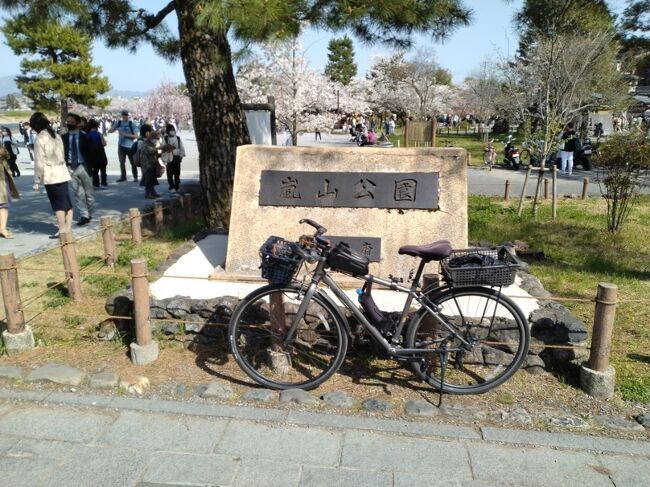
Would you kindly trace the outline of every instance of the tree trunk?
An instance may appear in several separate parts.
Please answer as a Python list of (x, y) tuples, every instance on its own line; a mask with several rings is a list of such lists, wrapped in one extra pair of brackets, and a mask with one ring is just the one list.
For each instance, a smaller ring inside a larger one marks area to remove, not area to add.
[(175, 1), (179, 24), (182, 62), (193, 111), (193, 121), (199, 153), (200, 182), (202, 187), (203, 211), (209, 227), (229, 228), (236, 155), (238, 145), (249, 144), (250, 140), (245, 118), (236, 87), (232, 64), (230, 47), (225, 32), (198, 25), (196, 20), (204, 0)]

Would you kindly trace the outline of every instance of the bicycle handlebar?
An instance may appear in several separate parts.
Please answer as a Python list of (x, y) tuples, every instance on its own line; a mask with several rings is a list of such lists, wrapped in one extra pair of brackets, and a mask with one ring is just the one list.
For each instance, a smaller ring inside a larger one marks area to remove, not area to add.
[(319, 236), (324, 234), (327, 232), (327, 228), (326, 228), (313, 220), (309, 219), (302, 219), (298, 222), (301, 224), (305, 223), (315, 228), (316, 230), (316, 236)]

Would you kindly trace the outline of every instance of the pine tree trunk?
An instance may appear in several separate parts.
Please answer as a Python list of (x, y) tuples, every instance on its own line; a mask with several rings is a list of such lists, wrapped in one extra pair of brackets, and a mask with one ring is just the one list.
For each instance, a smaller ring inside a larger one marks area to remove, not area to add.
[(196, 18), (203, 0), (186, 0), (176, 2), (181, 44), (181, 57), (193, 112), (193, 122), (199, 153), (200, 182), (202, 189), (204, 216), (210, 228), (221, 227), (227, 229), (229, 226), (237, 146), (251, 143), (244, 115), (236, 87), (231, 58), (231, 53), (226, 33), (197, 25)]

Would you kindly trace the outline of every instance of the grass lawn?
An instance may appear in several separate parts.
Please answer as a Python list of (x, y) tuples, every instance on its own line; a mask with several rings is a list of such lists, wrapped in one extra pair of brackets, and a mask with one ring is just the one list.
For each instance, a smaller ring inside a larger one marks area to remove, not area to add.
[[(637, 202), (620, 235), (611, 235), (606, 230), (606, 202), (601, 198), (562, 201), (558, 208), (558, 217), (554, 222), (550, 217), (550, 205), (542, 207), (538, 217), (527, 216), (517, 217), (515, 201), (508, 205), (496, 198), (471, 196), (469, 207), (469, 233), (472, 240), (484, 239), (496, 243), (517, 239), (527, 241), (531, 247), (544, 252), (544, 260), (531, 262), (531, 271), (554, 296), (569, 298), (594, 298), (597, 284), (602, 281), (618, 285), (620, 303), (617, 309), (612, 348), (611, 360), (617, 372), (617, 386), (623, 398), (643, 403), (650, 404), (650, 248), (650, 197), (644, 196)], [(593, 323), (594, 303), (562, 302), (590, 327)]]
[[(449, 135), (445, 132), (437, 134), (437, 147), (461, 147), (466, 149), (470, 156), (470, 165), (475, 166), (479, 166), (483, 164), (484, 156), (484, 149), (483, 136), (475, 134), (466, 134), (461, 133), (457, 135), (452, 131)], [(492, 134), (490, 138), (495, 140), (494, 145), (497, 152), (497, 159), (502, 158), (502, 154), (504, 145), (500, 141), (504, 140), (507, 136), (506, 134)], [(400, 147), (404, 147), (403, 127), (397, 127), (395, 133), (388, 138), (396, 147), (399, 139)]]

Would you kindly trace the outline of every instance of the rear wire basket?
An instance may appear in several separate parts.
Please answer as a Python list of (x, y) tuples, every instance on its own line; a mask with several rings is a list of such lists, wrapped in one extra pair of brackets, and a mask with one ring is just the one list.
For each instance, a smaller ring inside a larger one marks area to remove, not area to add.
[(270, 236), (260, 249), (261, 266), (261, 276), (273, 284), (288, 284), (299, 269), (302, 259), (294, 250), (294, 243), (285, 240), (280, 237)]
[[(441, 268), (444, 279), (450, 284), (457, 286), (470, 286), (474, 285), (493, 286), (508, 286), (513, 284), (517, 271), (520, 267), (520, 263), (512, 250), (502, 246), (495, 248), (481, 248), (459, 249), (453, 250), (450, 256), (441, 261)], [(476, 253), (480, 256), (489, 256), (499, 261), (493, 265), (479, 265), (453, 267), (449, 262), (456, 258), (468, 256)]]

